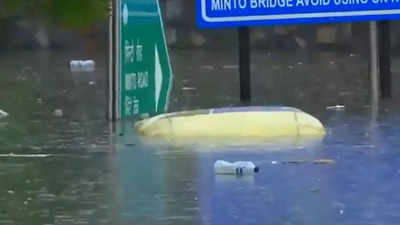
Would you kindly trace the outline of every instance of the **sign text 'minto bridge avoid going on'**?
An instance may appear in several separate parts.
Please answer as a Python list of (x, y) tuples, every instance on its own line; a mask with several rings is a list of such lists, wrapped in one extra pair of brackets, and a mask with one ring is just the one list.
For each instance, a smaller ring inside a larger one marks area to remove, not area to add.
[(285, 24), (308, 23), (350, 22), (357, 21), (382, 20), (388, 20), (400, 18), (400, 0), (197, 0), (197, 25), (204, 28), (221, 27), (228, 27), (249, 26), (268, 25)]

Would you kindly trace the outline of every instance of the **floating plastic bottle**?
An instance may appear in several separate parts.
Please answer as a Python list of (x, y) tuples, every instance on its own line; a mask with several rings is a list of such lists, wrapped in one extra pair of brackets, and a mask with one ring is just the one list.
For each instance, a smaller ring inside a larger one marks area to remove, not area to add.
[(214, 165), (215, 173), (221, 175), (238, 175), (236, 176), (248, 175), (256, 173), (259, 171), (259, 168), (249, 161), (241, 161), (233, 162), (233, 163), (221, 160), (217, 160)]
[(62, 117), (63, 115), (63, 110), (61, 109), (56, 109), (55, 111), (54, 109), (53, 116), (58, 117)]
[(71, 71), (76, 72), (90, 72), (95, 70), (95, 61), (93, 60), (72, 60), (71, 62), (70, 60), (70, 65)]

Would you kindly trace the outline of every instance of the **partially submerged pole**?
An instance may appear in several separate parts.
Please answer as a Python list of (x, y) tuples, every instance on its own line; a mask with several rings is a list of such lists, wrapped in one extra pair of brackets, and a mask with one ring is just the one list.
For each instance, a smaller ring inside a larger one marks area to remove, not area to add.
[(391, 46), (390, 33), (390, 21), (382, 21), (378, 23), (378, 46), (379, 62), (380, 80), (381, 98), (388, 98), (392, 97), (392, 85), (391, 62), (391, 54), (390, 50)]
[(108, 95), (107, 106), (108, 110), (107, 113), (107, 117), (109, 121), (113, 121), (114, 119), (114, 99), (115, 91), (113, 87), (114, 87), (114, 37), (114, 13), (115, 15), (114, 8), (114, 2), (115, 1), (111, 0), (109, 1), (108, 16), (108, 24), (109, 28), (108, 33), (108, 71), (107, 82), (108, 86), (107, 87)]
[(371, 106), (373, 107), (377, 107), (379, 102), (379, 68), (378, 41), (378, 28), (377, 23), (376, 21), (372, 21), (371, 23), (370, 21), (370, 67), (371, 89)]
[(238, 28), (239, 44), (239, 63), (240, 85), (240, 98), (241, 102), (248, 105), (251, 101), (251, 82), (250, 59), (250, 37), (249, 28), (247, 27), (240, 27)]

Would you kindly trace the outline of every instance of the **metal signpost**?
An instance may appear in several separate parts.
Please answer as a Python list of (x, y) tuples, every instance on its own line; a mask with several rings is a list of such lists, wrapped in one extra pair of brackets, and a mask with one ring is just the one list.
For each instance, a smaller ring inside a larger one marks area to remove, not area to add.
[(378, 35), (379, 65), (380, 82), (381, 98), (388, 98), (392, 97), (392, 93), (391, 64), (391, 51), (390, 28), (390, 21), (382, 21), (377, 23), (378, 27), (378, 32), (377, 30)]
[[(196, 17), (197, 25), (202, 28), (235, 27), (239, 27), (239, 52), (241, 91), (241, 100), (248, 103), (250, 94), (250, 63), (248, 62), (250, 51), (242, 46), (249, 46), (248, 29), (243, 29), (249, 26), (272, 25), (318, 23), (347, 22), (364, 21), (388, 20), (400, 18), (400, 0), (197, 0), (196, 7)], [(371, 68), (379, 67), (378, 72), (371, 71), (371, 74), (381, 78), (382, 97), (390, 97), (390, 55), (383, 52), (382, 45), (385, 49), (390, 48), (388, 41), (389, 24), (386, 22), (381, 22), (377, 29), (374, 30), (376, 37), (379, 33), (380, 40), (376, 39), (376, 43), (370, 46), (378, 55), (378, 59), (375, 60), (376, 55), (371, 55), (371, 59), (370, 63), (376, 63), (376, 65), (371, 65)], [(381, 46), (380, 52), (378, 47)]]
[(113, 76), (114, 84), (110, 91), (113, 92), (113, 100), (114, 104), (109, 104), (110, 106), (114, 105), (112, 112), (112, 119), (130, 118), (137, 117), (145, 117), (166, 111), (168, 106), (172, 80), (172, 75), (167, 46), (165, 40), (162, 17), (158, 0), (115, 0), (115, 10), (114, 23), (115, 35), (114, 39), (115, 51), (113, 62), (114, 67)]

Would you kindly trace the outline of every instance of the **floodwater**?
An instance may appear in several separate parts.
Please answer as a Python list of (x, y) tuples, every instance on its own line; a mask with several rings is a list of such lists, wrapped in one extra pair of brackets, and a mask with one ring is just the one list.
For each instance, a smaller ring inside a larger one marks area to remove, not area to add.
[[(397, 180), (400, 175), (400, 124), (399, 111), (393, 102), (384, 102), (377, 112), (369, 105), (368, 79), (366, 60), (360, 56), (341, 53), (305, 56), (293, 56), (292, 60), (283, 61), (285, 55), (266, 52), (254, 53), (254, 104), (282, 104), (300, 107), (321, 119), (327, 130), (327, 135), (321, 141), (308, 144), (295, 142), (284, 145), (280, 143), (261, 143), (253, 145), (220, 145), (199, 142), (188, 145), (180, 145), (138, 137), (133, 131), (131, 120), (109, 125), (104, 119), (106, 104), (104, 57), (94, 58), (97, 63), (95, 72), (70, 72), (68, 65), (70, 59), (75, 59), (80, 54), (40, 51), (15, 53), (0, 56), (0, 108), (10, 113), (10, 117), (0, 122), (0, 225), (23, 224), (53, 225), (78, 224), (109, 224), (184, 225), (267, 224), (301, 225), (338, 224), (398, 224), (400, 220), (400, 184)], [(177, 50), (171, 54), (176, 77), (173, 96), (171, 100), (172, 110), (239, 105), (236, 57), (231, 53), (211, 54), (204, 51), (188, 52)], [(258, 174), (244, 177), (216, 176), (213, 171), (213, 163), (219, 159), (232, 161), (249, 159), (261, 168)], [(329, 111), (324, 108), (329, 104), (345, 104), (345, 111)], [(319, 159), (331, 159), (334, 164), (314, 164), (309, 162)], [(343, 66), (350, 60), (362, 70)], [(53, 115), (56, 109), (62, 110), (63, 116)], [(341, 80), (347, 73), (353, 80)], [(323, 68), (327, 68), (327, 73), (317, 74)]]

